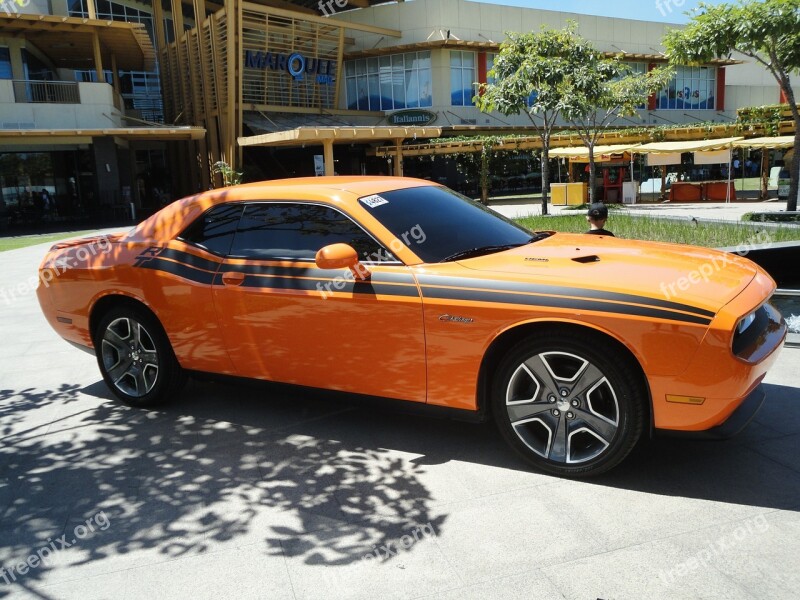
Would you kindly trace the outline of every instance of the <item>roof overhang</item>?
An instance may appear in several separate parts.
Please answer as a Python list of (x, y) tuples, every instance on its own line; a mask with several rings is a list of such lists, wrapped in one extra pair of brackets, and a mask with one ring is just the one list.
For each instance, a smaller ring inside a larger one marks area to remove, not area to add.
[(99, 37), (100, 53), (104, 64), (110, 67), (113, 56), (119, 69), (132, 70), (152, 70), (155, 66), (155, 50), (143, 24), (49, 15), (16, 14), (0, 13), (0, 35), (23, 38), (35, 45), (58, 68), (94, 68), (93, 55), (93, 38), (95, 34)]
[(636, 147), (634, 152), (638, 154), (669, 154), (691, 152), (704, 152), (728, 149), (732, 147), (734, 143), (744, 139), (743, 137), (731, 137), (709, 140), (661, 142), (646, 144)]
[(422, 138), (435, 138), (441, 136), (442, 127), (409, 127), (371, 126), (351, 127), (343, 126), (341, 127), (301, 127), (290, 130), (238, 138), (239, 146), (295, 146), (299, 144), (323, 144), (327, 142), (340, 143), (368, 142), (390, 140), (400, 140), (417, 137)]
[(33, 145), (48, 144), (54, 145), (65, 144), (90, 144), (93, 138), (102, 137), (111, 137), (127, 141), (185, 141), (202, 139), (206, 133), (205, 128), (195, 127), (142, 127), (138, 128), (73, 129), (42, 129), (10, 130), (0, 129), (0, 144), (29, 144)]
[(763, 137), (741, 140), (733, 143), (734, 147), (752, 148), (761, 149), (782, 149), (794, 147), (795, 141), (795, 136), (779, 136), (777, 137)]
[[(455, 40), (451, 39), (428, 40), (428, 41), (368, 49), (345, 53), (345, 60), (362, 58), (407, 52), (433, 49), (438, 48), (449, 48), (465, 50), (471, 49), (487, 52), (499, 52), (501, 48), (501, 43), (490, 41)], [(620, 52), (604, 52), (605, 57), (621, 56), (624, 61), (631, 62), (665, 63), (669, 62), (669, 57), (660, 53), (655, 54)], [(729, 66), (743, 63), (743, 61), (723, 58), (716, 58), (702, 64), (705, 66)]]
[[(595, 146), (593, 150), (593, 156), (598, 157), (623, 154), (627, 152), (635, 151), (641, 144), (622, 144), (618, 145)], [(550, 158), (560, 158), (560, 157), (572, 159), (585, 158), (589, 158), (589, 149), (585, 146), (581, 147), (557, 148), (549, 151)]]

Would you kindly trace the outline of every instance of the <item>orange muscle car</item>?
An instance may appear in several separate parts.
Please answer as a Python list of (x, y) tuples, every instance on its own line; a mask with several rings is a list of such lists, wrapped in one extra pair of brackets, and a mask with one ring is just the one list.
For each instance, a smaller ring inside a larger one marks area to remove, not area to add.
[(786, 325), (768, 301), (776, 285), (765, 272), (748, 260), (709, 249), (550, 232), (530, 232), (444, 187), (409, 178), (337, 177), (264, 182), (208, 191), (173, 203), (125, 234), (55, 244), (41, 264), (38, 298), (49, 323), (64, 339), (95, 354), (105, 382), (120, 399), (134, 406), (163, 402), (178, 392), (189, 371), (268, 380), (422, 404), (478, 419), (493, 417), (506, 441), (534, 466), (559, 475), (596, 474), (618, 465), (642, 436), (661, 429), (719, 438), (741, 429), (764, 401), (760, 384), (785, 338)]

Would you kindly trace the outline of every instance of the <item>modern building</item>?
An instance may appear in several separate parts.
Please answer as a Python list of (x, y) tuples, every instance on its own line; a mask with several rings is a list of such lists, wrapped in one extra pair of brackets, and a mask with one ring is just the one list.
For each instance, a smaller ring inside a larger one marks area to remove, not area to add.
[[(540, 26), (563, 27), (570, 18), (578, 23), (580, 33), (603, 51), (623, 55), (635, 70), (643, 72), (665, 62), (661, 41), (667, 26), (656, 22), (588, 16), (459, 0), (218, 0), (117, 0), (4, 0), (0, 14), (0, 179), (6, 211), (41, 189), (80, 207), (126, 207), (132, 202), (140, 211), (155, 208), (165, 197), (181, 195), (221, 183), (213, 164), (223, 160), (252, 179), (336, 172), (342, 174), (403, 172), (403, 159), (375, 157), (374, 147), (458, 135), (526, 131), (527, 118), (482, 114), (472, 103), (476, 82), (484, 82), (507, 31), (539, 30)], [(673, 82), (639, 110), (639, 119), (620, 120), (620, 126), (733, 122), (740, 107), (780, 103), (779, 86), (763, 68), (741, 56), (720, 58), (702, 66), (680, 67)]]

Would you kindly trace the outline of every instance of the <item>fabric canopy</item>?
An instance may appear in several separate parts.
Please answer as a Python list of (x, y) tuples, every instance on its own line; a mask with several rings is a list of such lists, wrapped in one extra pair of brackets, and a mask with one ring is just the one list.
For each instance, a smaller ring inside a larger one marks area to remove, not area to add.
[(635, 148), (635, 152), (641, 154), (663, 154), (693, 152), (710, 151), (723, 149), (731, 147), (734, 142), (744, 139), (741, 137), (733, 137), (709, 140), (670, 142), (659, 142), (642, 145)]
[[(559, 148), (550, 150), (549, 157), (562, 157), (574, 159), (577, 158), (588, 158), (589, 154), (589, 147), (581, 146), (582, 147)], [(639, 147), (639, 144), (622, 144), (618, 145), (594, 146), (594, 156), (599, 157), (603, 155), (618, 154), (623, 154)]]
[(741, 140), (733, 143), (734, 147), (752, 148), (761, 149), (771, 149), (790, 148), (794, 146), (795, 139), (794, 136), (781, 136), (777, 137), (763, 137)]

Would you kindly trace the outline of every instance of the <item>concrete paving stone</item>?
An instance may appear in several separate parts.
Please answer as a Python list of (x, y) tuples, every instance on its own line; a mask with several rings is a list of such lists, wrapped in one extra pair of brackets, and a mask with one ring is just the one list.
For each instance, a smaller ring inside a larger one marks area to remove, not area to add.
[(567, 600), (601, 599), (644, 598), (679, 600), (715, 600), (721, 598), (728, 600), (754, 600), (763, 596), (755, 596), (715, 568), (714, 564), (700, 562), (698, 553), (702, 548), (701, 538), (688, 547), (679, 540), (673, 539), (650, 542), (566, 562), (555, 560), (541, 570)]
[(710, 538), (727, 542), (729, 548), (715, 564), (716, 568), (756, 597), (789, 600), (797, 598), (800, 580), (800, 515), (796, 510), (771, 512), (717, 529)]
[[(786, 382), (787, 371), (775, 369), (768, 374), (768, 383), (765, 387), (767, 398), (762, 408), (753, 419), (758, 423), (762, 424), (783, 434), (793, 434), (800, 431), (800, 394), (795, 386), (788, 385), (776, 382)], [(796, 371), (792, 376), (797, 377)]]
[(121, 570), (88, 577), (68, 577), (66, 581), (50, 584), (26, 581), (26, 584), (30, 586), (32, 592), (30, 596), (20, 595), (19, 598), (29, 598), (40, 600), (47, 598), (62, 600), (118, 600), (126, 596), (128, 581), (128, 574), (126, 570)]
[(265, 556), (255, 545), (241, 548), (187, 557), (137, 568), (126, 570), (126, 592), (122, 600), (136, 600), (140, 598), (162, 599), (187, 598), (217, 600), (221, 598), (254, 599), (294, 599), (294, 595), (291, 581), (283, 558)]
[(443, 524), (438, 532), (437, 542), (451, 563), (458, 565), (464, 582), (472, 584), (488, 579), (508, 576), (537, 569), (543, 566), (605, 551), (606, 547), (603, 543), (588, 536), (582, 526), (582, 519), (550, 499), (551, 487), (547, 486), (468, 501), (447, 507)]
[[(432, 593), (438, 594), (462, 582), (460, 570), (444, 557), (437, 544), (437, 539), (421, 532), (415, 537), (412, 530), (406, 530), (407, 538), (400, 537), (380, 540), (374, 550), (357, 531), (345, 537), (336, 532), (331, 532), (332, 539), (321, 538), (317, 547), (308, 548), (299, 555), (293, 551), (291, 542), (283, 542), (293, 589), (297, 599), (317, 599), (321, 594), (327, 599), (413, 598)], [(363, 559), (369, 551), (374, 558)]]
[[(795, 473), (800, 474), (800, 460), (798, 457), (798, 448), (800, 448), (800, 433), (792, 435), (788, 435), (775, 439), (768, 439), (751, 446), (754, 451), (790, 469)], [(800, 503), (800, 481), (797, 481), (795, 487), (798, 503)]]
[(468, 586), (460, 587), (431, 595), (421, 596), (418, 600), (424, 599), (451, 600), (484, 600), (488, 598), (495, 600), (563, 600), (564, 597), (548, 578), (538, 570), (533, 570), (522, 574), (491, 580)]

